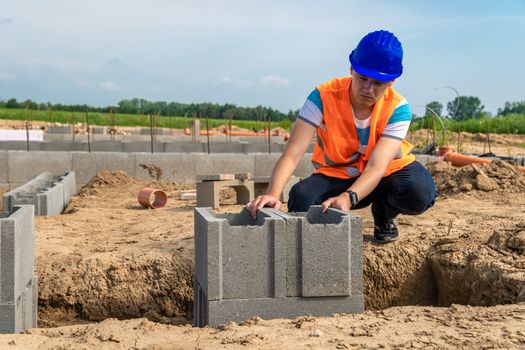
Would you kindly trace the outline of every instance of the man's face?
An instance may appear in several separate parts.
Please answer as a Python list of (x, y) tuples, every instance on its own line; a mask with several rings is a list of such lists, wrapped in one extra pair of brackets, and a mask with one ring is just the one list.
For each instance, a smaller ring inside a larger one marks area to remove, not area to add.
[(371, 78), (361, 75), (351, 68), (351, 73), (353, 77), (351, 88), (352, 96), (358, 101), (352, 101), (365, 106), (373, 106), (383, 95), (388, 87), (392, 85), (394, 81), (386, 82), (381, 82)]

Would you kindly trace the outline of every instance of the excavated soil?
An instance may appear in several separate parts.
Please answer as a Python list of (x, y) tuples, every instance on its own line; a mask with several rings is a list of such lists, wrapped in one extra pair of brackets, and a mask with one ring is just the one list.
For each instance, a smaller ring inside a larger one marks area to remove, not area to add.
[[(366, 312), (358, 315), (339, 315), (323, 318), (305, 317), (294, 320), (264, 321), (256, 318), (240, 325), (231, 324), (215, 329), (192, 329), (188, 324), (192, 317), (193, 233), (193, 209), (196, 200), (182, 201), (181, 194), (195, 188), (164, 181), (138, 181), (121, 172), (101, 172), (74, 197), (64, 216), (36, 217), (36, 267), (39, 278), (40, 327), (61, 326), (60, 328), (31, 330), (24, 335), (0, 336), (0, 348), (9, 345), (13, 348), (127, 348), (162, 349), (194, 347), (204, 349), (256, 346), (262, 348), (397, 348), (525, 348), (525, 303), (525, 190), (522, 173), (513, 164), (499, 163), (455, 169), (443, 163), (429, 165), (438, 187), (439, 196), (435, 206), (421, 216), (402, 216), (397, 219), (401, 235), (399, 242), (379, 246), (372, 242), (373, 227), (369, 208), (356, 211), (364, 220), (364, 287)], [(136, 199), (137, 190), (146, 186), (162, 189), (169, 195), (166, 208), (152, 210), (141, 208)], [(232, 204), (235, 195), (230, 189), (221, 193), (222, 211), (238, 212), (242, 207)], [(495, 184), (490, 190), (477, 185), (479, 176), (484, 176)]]

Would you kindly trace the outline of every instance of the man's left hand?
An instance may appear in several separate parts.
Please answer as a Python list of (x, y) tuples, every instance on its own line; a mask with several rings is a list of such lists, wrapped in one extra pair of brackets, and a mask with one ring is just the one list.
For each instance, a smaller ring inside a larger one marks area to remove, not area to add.
[(349, 194), (345, 192), (344, 192), (339, 195), (340, 196), (332, 197), (328, 199), (322, 203), (322, 210), (324, 214), (330, 206), (344, 211), (349, 211), (350, 209), (350, 201)]

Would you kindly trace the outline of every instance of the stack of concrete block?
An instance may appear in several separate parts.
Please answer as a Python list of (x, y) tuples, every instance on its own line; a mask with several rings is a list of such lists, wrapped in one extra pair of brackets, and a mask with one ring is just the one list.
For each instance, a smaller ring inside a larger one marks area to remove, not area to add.
[(0, 213), (0, 333), (13, 333), (37, 326), (37, 294), (38, 279), (34, 274), (34, 214), (32, 206), (16, 206), (11, 212)]
[(61, 176), (55, 176), (49, 172), (44, 172), (39, 175), (27, 183), (8, 192), (3, 195), (3, 210), (10, 211), (17, 205), (33, 205), (35, 215), (42, 216), (60, 215), (66, 207), (72, 197), (76, 192), (76, 181), (74, 172), (69, 172)]
[(195, 267), (194, 290), (194, 326), (213, 326), (230, 321), (239, 322), (254, 316), (259, 316), (266, 319), (279, 318), (294, 318), (302, 315), (327, 316), (336, 313), (355, 313), (364, 311), (364, 303), (362, 279), (362, 220), (338, 209), (330, 209), (324, 214), (320, 206), (314, 206), (306, 213), (287, 214), (267, 207), (259, 211), (255, 220), (245, 208), (240, 214), (217, 214), (210, 208), (195, 208)]

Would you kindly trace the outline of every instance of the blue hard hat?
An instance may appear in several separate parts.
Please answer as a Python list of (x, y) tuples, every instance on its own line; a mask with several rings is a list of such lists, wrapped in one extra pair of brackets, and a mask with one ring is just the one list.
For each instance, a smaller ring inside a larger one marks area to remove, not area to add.
[(356, 48), (349, 54), (349, 59), (353, 69), (360, 74), (382, 82), (386, 82), (391, 81), (401, 76), (403, 70), (402, 63), (403, 52), (401, 44), (394, 34), (383, 30), (373, 32), (369, 33), (361, 39)]

